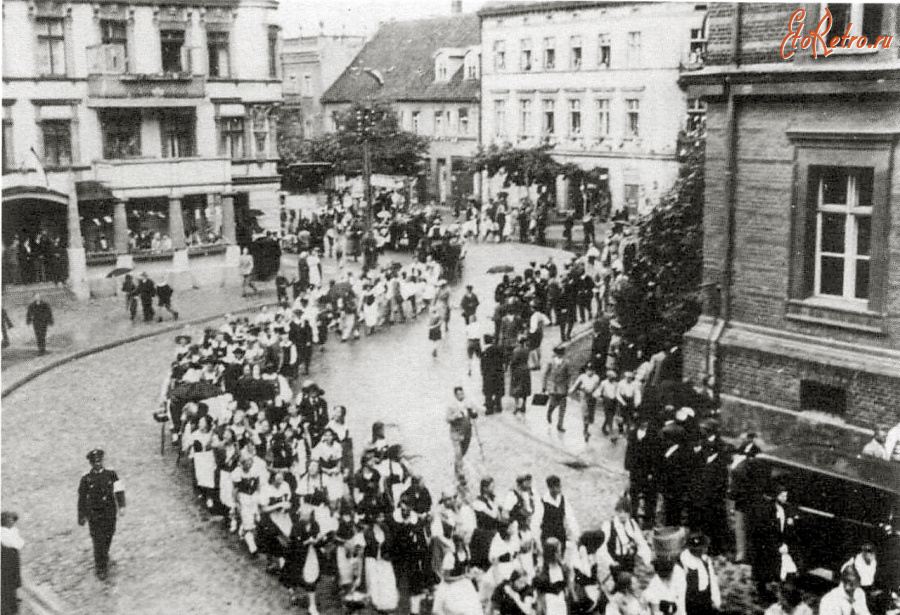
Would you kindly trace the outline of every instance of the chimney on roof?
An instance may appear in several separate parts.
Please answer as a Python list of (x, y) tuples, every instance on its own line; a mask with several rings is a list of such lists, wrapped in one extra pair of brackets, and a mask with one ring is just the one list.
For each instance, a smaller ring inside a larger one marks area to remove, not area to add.
[(462, 14), (462, 0), (451, 0), (451, 14)]

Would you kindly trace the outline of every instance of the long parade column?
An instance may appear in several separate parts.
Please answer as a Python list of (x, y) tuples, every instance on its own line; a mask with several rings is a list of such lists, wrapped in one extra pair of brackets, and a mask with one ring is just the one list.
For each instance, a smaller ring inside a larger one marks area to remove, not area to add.
[(90, 292), (87, 280), (87, 269), (86, 256), (81, 229), (77, 192), (74, 176), (70, 175), (68, 189), (67, 216), (68, 246), (67, 250), (69, 271), (68, 286), (79, 301), (89, 299)]

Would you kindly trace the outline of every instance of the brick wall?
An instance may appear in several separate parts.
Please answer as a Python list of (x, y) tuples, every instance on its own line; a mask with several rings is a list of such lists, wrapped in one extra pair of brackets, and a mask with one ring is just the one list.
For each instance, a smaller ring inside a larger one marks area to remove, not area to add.
[[(900, 347), (900, 267), (888, 266), (885, 335), (874, 335), (831, 326), (803, 323), (785, 318), (790, 258), (795, 150), (787, 135), (788, 130), (800, 128), (849, 129), (897, 124), (898, 118), (898, 101), (896, 97), (876, 96), (858, 98), (824, 96), (804, 99), (802, 104), (783, 98), (740, 98), (737, 106), (738, 164), (736, 179), (736, 225), (732, 312), (735, 320), (809, 335), (830, 337), (849, 342), (887, 348)], [(726, 180), (728, 160), (725, 139), (725, 102), (712, 100), (708, 107), (707, 175), (704, 220), (704, 282), (714, 284), (720, 282), (726, 247)], [(900, 152), (895, 150), (891, 180), (890, 220), (900, 220)], [(900, 263), (900, 224), (894, 223), (889, 230), (888, 259), (891, 264)], [(710, 308), (706, 314), (715, 315)]]
[[(742, 3), (739, 58), (742, 65), (809, 61), (811, 50), (799, 52), (787, 60), (780, 57), (780, 45), (788, 33), (790, 18), (796, 10), (802, 8), (806, 10), (803, 25), (804, 34), (817, 25), (820, 18), (817, 4), (787, 3)], [(731, 3), (711, 3), (708, 10), (707, 35), (708, 40), (707, 65), (723, 65), (735, 63), (732, 57), (732, 41), (734, 34), (735, 5)], [(882, 34), (887, 35), (897, 32), (900, 24), (900, 4), (885, 4), (882, 20)], [(900, 49), (896, 33), (891, 52), (882, 51), (876, 61), (883, 62), (900, 57)], [(855, 58), (844, 56), (841, 61), (871, 63), (873, 58)]]
[[(879, 424), (895, 425), (900, 417), (900, 376), (893, 378), (806, 361), (799, 361), (757, 348), (722, 345), (719, 349), (718, 378), (723, 400), (723, 429), (728, 435), (736, 436), (749, 430), (757, 431), (767, 443), (780, 444), (795, 436), (798, 423), (815, 422), (802, 411), (800, 395), (801, 380), (810, 380), (844, 389), (847, 394), (847, 413), (842, 418), (850, 428), (826, 424), (822, 436), (852, 447), (862, 446), (861, 435), (851, 427), (869, 429)], [(684, 342), (684, 372), (688, 377), (703, 372), (705, 366), (707, 330), (695, 335), (687, 335)]]
[[(796, 4), (762, 3), (744, 3), (742, 7), (740, 31), (740, 64), (753, 64), (784, 61), (779, 54), (779, 45), (787, 33), (790, 17), (795, 10), (804, 5)], [(708, 45), (707, 64), (720, 65), (733, 63), (731, 48), (734, 34), (734, 20), (735, 6), (731, 3), (714, 3), (709, 6), (707, 31)]]
[(794, 411), (800, 411), (800, 380), (811, 380), (847, 390), (847, 413), (845, 418), (848, 423), (867, 428), (879, 423), (896, 424), (900, 405), (900, 378), (889, 378), (812, 362), (794, 360), (759, 349), (735, 348), (724, 347), (720, 349), (722, 365), (719, 381), (722, 393)]

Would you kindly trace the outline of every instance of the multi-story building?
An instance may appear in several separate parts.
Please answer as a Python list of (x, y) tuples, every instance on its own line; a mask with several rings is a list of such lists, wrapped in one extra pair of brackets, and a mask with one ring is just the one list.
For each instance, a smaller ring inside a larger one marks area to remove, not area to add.
[[(704, 279), (711, 296), (703, 317), (686, 338), (686, 374), (714, 373), (734, 428), (754, 428), (770, 440), (781, 441), (810, 416), (849, 427), (836, 432), (847, 436), (879, 422), (897, 424), (900, 404), (900, 193), (900, 9), (897, 4), (828, 4), (833, 22), (827, 41), (846, 32), (874, 43), (878, 36), (893, 36), (893, 46), (837, 49), (824, 56), (822, 46), (802, 39), (818, 26), (826, 4), (710, 4), (708, 52), (704, 69), (684, 74), (681, 82), (689, 97), (707, 102), (706, 188), (704, 226)], [(797, 48), (783, 40), (800, 28)], [(791, 19), (802, 8), (802, 19)]]
[(333, 114), (359, 101), (385, 101), (391, 103), (403, 129), (430, 137), (429, 170), (418, 179), (418, 199), (432, 199), (444, 203), (476, 193), (479, 189), (467, 163), (478, 147), (480, 116), (479, 102), (480, 76), (479, 18), (475, 15), (455, 14), (451, 16), (384, 24), (332, 86), (322, 96), (321, 102), (328, 117), (329, 129), (334, 129)]
[[(555, 159), (606, 175), (613, 208), (644, 208), (670, 187), (677, 174), (676, 142), (689, 110), (697, 122), (703, 117), (702, 103), (687, 100), (677, 85), (680, 69), (701, 61), (705, 45), (706, 5), (676, 2), (509, 2), (480, 10), (482, 29), (482, 139), (484, 143), (510, 143), (520, 148), (552, 143)], [(577, 206), (581, 197), (562, 180), (557, 183), (557, 203), (562, 207)]]
[(252, 224), (278, 227), (278, 180), (274, 113), (281, 99), (280, 43), (275, 0), (172, 0), (163, 4), (141, 0), (111, 2), (3, 0), (3, 212), (4, 269), (16, 258), (16, 246), (35, 243), (37, 235), (59, 239), (68, 247), (69, 282), (78, 296), (110, 290), (102, 278), (114, 265), (173, 270), (173, 283), (181, 287), (223, 278), (215, 273), (199, 275), (199, 269), (235, 263), (235, 245), (249, 241)]
[(365, 44), (365, 36), (332, 36), (321, 34), (314, 36), (304, 36), (284, 39), (282, 58), (284, 89), (284, 117), (290, 118), (292, 132), (302, 138), (312, 138), (324, 133), (325, 123), (320, 100), (323, 93), (331, 86)]

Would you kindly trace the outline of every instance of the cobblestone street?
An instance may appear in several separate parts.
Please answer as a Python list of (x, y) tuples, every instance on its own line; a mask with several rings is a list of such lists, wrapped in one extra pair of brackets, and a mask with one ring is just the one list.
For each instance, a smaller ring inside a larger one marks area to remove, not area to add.
[[(247, 560), (239, 544), (195, 504), (186, 469), (176, 470), (172, 454), (159, 455), (159, 429), (151, 418), (172, 345), (171, 334), (130, 344), (68, 364), (26, 385), (4, 400), (3, 487), (4, 506), (20, 510), (22, 531), (29, 543), (24, 555), (26, 574), (39, 583), (47, 583), (76, 613), (291, 613), (286, 591), (256, 563)], [(452, 453), (442, 413), (453, 385), (461, 381), (476, 398), (481, 385), (476, 378), (467, 378), (462, 320), (454, 313), (449, 337), (436, 360), (429, 355), (423, 319), (348, 345), (330, 342), (326, 352), (317, 356), (312, 370), (330, 403), (348, 405), (350, 430), (356, 442), (364, 441), (373, 420), (385, 420), (394, 436), (402, 442), (434, 494), (450, 482)], [(484, 460), (474, 446), (469, 456), (476, 474), (492, 473), (504, 490), (523, 469), (534, 473), (539, 485), (550, 472), (560, 475), (584, 525), (596, 524), (611, 511), (613, 495), (625, 488), (616, 448), (604, 453), (605, 443), (592, 444), (591, 460), (609, 459), (608, 467), (569, 468), (573, 456), (546, 442), (543, 436), (526, 436), (503, 415), (479, 422), (484, 448)], [(88, 532), (75, 524), (75, 485), (87, 467), (83, 453), (96, 445), (107, 449), (110, 463), (126, 481), (129, 505), (114, 542), (111, 581), (102, 584), (93, 576)], [(479, 313), (488, 315), (496, 277), (484, 274), (492, 264), (505, 263), (520, 269), (529, 260), (562, 253), (513, 244), (471, 247), (464, 280), (474, 284), (483, 304)], [(548, 346), (559, 340), (555, 329), (547, 337)], [(579, 418), (570, 413), (572, 433)]]

